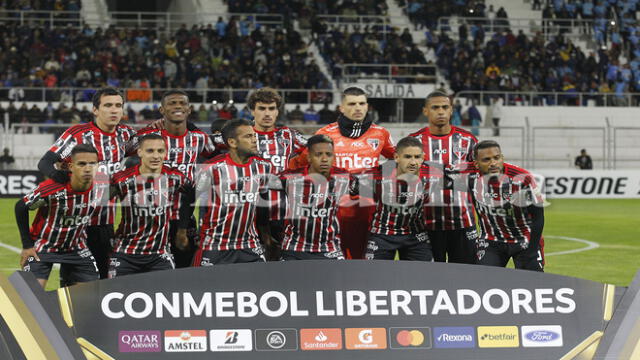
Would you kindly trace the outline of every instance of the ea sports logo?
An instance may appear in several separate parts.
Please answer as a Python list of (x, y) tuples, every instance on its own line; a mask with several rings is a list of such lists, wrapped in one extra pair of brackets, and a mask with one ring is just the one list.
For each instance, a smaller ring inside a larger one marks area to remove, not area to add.
[(267, 344), (270, 348), (275, 349), (279, 349), (285, 346), (286, 342), (286, 339), (283, 333), (279, 331), (271, 331), (267, 336)]

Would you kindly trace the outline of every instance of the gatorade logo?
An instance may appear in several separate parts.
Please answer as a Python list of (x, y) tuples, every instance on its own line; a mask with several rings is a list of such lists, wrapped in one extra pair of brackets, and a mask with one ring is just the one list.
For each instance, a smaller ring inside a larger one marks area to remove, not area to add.
[(347, 328), (345, 330), (346, 348), (350, 350), (362, 350), (383, 349), (387, 349), (386, 333), (386, 329), (382, 328)]

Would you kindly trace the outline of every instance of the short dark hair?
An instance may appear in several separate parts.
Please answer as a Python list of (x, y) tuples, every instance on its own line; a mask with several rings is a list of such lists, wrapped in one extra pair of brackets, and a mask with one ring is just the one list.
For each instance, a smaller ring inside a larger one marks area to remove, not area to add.
[(360, 87), (356, 86), (352, 86), (345, 88), (342, 92), (341, 100), (342, 99), (343, 100), (347, 95), (356, 96), (365, 95), (366, 97), (366, 93), (365, 90)]
[(479, 150), (481, 150), (496, 147), (501, 150), (500, 146), (496, 141), (492, 140), (484, 140), (480, 142), (474, 147), (474, 157), (476, 157), (477, 158)]
[(74, 147), (71, 152), (71, 158), (75, 157), (75, 155), (82, 153), (92, 153), (98, 155), (98, 152), (95, 147), (89, 144), (86, 144), (82, 143), (84, 144), (79, 144)]
[(257, 103), (259, 102), (263, 103), (268, 104), (275, 102), (278, 109), (280, 109), (283, 102), (282, 98), (274, 88), (264, 87), (253, 91), (247, 100), (247, 105), (250, 110), (254, 110)]
[(213, 134), (217, 132), (221, 132), (222, 129), (228, 121), (228, 120), (220, 118), (212, 121), (210, 131)]
[(164, 139), (161, 135), (153, 133), (152, 133), (142, 136), (139, 140), (139, 147), (142, 147), (142, 144), (146, 141), (158, 140), (162, 140), (164, 143)]
[(162, 103), (163, 105), (166, 98), (171, 95), (181, 95), (186, 97), (187, 99), (187, 101), (189, 101), (189, 97), (187, 93), (185, 91), (179, 90), (168, 90), (162, 94), (160, 102)]
[(329, 144), (333, 147), (334, 143), (332, 139), (327, 135), (323, 134), (316, 134), (308, 139), (307, 144), (307, 146), (306, 144), (308, 150), (311, 151), (312, 146), (321, 143), (325, 143)]
[(222, 128), (221, 131), (224, 142), (228, 145), (228, 140), (237, 136), (237, 129), (242, 126), (253, 126), (249, 121), (242, 119), (229, 120)]
[(92, 98), (93, 107), (98, 108), (99, 108), (101, 101), (101, 97), (106, 96), (120, 96), (122, 99), (124, 104), (124, 97), (120, 91), (112, 87), (105, 87), (107, 88), (102, 88), (95, 92)]
[(423, 146), (422, 142), (415, 137), (409, 136), (406, 137), (402, 138), (397, 144), (395, 149), (396, 153), (398, 153), (405, 148), (410, 147), (418, 147), (423, 150)]
[(430, 93), (429, 93), (425, 99), (425, 103), (426, 105), (429, 101), (431, 99), (439, 97), (445, 97), (450, 99), (449, 95), (441, 91), (437, 90)]

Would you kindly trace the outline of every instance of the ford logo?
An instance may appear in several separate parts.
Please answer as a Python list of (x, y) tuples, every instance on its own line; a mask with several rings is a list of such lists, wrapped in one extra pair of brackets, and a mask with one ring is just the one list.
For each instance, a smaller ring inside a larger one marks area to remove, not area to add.
[(555, 340), (559, 338), (560, 336), (561, 335), (553, 331), (543, 330), (535, 330), (537, 331), (532, 331), (525, 334), (525, 336), (528, 340), (538, 342), (550, 342)]

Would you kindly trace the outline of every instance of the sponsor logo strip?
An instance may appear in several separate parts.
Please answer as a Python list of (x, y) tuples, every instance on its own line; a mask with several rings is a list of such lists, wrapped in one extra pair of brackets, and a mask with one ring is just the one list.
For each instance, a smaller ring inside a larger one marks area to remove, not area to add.
[(476, 344), (475, 331), (474, 327), (435, 327), (433, 330), (434, 348), (474, 348)]
[(118, 335), (119, 339), (119, 352), (161, 352), (162, 350), (160, 342), (161, 336), (161, 331), (120, 331)]
[(386, 333), (386, 328), (347, 328), (345, 331), (345, 338), (346, 348), (350, 350), (366, 350), (385, 349), (387, 348)]

